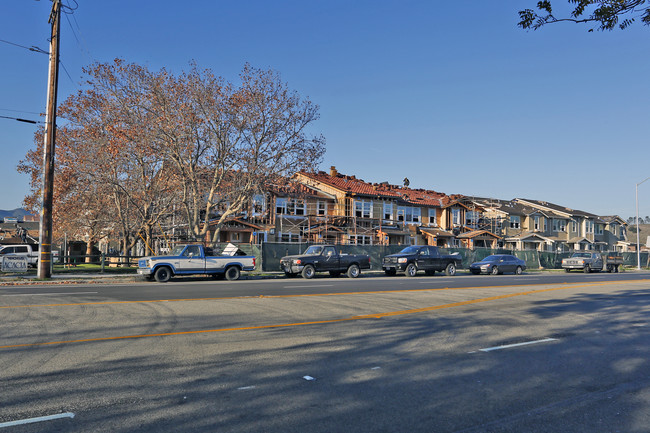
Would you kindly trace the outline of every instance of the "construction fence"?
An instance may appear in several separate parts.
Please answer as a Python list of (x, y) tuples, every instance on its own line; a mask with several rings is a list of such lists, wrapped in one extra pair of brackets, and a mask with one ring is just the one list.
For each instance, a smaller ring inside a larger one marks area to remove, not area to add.
[[(492, 254), (511, 254), (525, 261), (527, 269), (561, 269), (561, 260), (570, 256), (571, 252), (558, 253), (554, 252), (542, 252), (535, 250), (527, 250), (523, 251), (506, 249), (496, 249), (478, 248), (473, 250), (462, 248), (440, 248), (441, 254), (450, 254), (457, 253), (461, 256), (463, 268), (468, 269), (471, 263), (479, 261)], [(261, 263), (257, 268), (267, 272), (280, 271), (280, 260), (283, 256), (300, 254), (313, 243), (264, 243), (260, 246), (252, 246), (256, 250), (261, 250), (261, 256), (252, 251), (245, 251), (256, 256)], [(387, 255), (399, 252), (406, 246), (402, 245), (337, 245), (337, 250), (344, 254), (366, 254), (370, 256), (371, 270), (381, 270), (382, 258)], [(634, 251), (629, 253), (622, 253), (625, 266), (637, 266), (637, 255)], [(648, 252), (641, 252), (641, 266), (646, 267), (650, 265)]]

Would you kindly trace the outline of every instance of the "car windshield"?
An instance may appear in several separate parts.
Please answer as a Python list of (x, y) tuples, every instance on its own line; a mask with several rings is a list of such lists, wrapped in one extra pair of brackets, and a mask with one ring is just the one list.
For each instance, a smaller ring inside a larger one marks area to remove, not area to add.
[(591, 254), (589, 253), (575, 253), (574, 252), (573, 257), (582, 258), (587, 258), (591, 257)]
[(185, 245), (180, 245), (174, 247), (169, 254), (171, 255), (169, 256), (180, 256), (184, 249), (185, 249)]
[(322, 251), (323, 247), (321, 246), (311, 246), (307, 248), (304, 253), (306, 255), (320, 255)]
[(413, 246), (409, 246), (400, 251), (401, 254), (417, 254), (419, 249), (418, 248)]
[(501, 260), (503, 257), (504, 256), (494, 255), (490, 255), (481, 260), (483, 262), (492, 262)]

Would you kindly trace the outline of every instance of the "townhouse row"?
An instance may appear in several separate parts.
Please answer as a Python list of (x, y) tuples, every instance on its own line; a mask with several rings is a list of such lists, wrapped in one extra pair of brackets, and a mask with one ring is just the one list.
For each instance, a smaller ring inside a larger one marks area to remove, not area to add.
[[(219, 234), (219, 242), (259, 243), (266, 242), (301, 242), (370, 245), (382, 244), (423, 245), (470, 248), (499, 248), (561, 252), (576, 250), (607, 250), (628, 251), (626, 222), (618, 216), (600, 216), (537, 200), (521, 199), (506, 200), (446, 194), (430, 190), (409, 188), (407, 178), (404, 186), (366, 182), (353, 176), (338, 173), (334, 166), (329, 171), (314, 173), (300, 172), (295, 174), (289, 187), (272, 186), (264, 193), (255, 196), (246, 212), (228, 221)], [(211, 239), (213, 231), (207, 233), (206, 239)]]

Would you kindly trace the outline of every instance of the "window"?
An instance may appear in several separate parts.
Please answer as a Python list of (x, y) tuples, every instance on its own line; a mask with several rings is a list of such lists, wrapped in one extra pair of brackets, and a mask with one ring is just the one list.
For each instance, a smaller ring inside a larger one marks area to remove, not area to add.
[(201, 253), (200, 251), (200, 247), (197, 245), (189, 245), (183, 253), (183, 256), (188, 257), (192, 256), (195, 257), (199, 257)]
[(291, 215), (305, 215), (305, 205), (304, 200), (293, 199), (289, 199), (287, 203), (287, 213)]
[(260, 216), (264, 214), (266, 210), (266, 203), (264, 195), (260, 194), (256, 194), (258, 195), (253, 195), (252, 200), (252, 215), (255, 216)]
[(401, 206), (398, 206), (397, 213), (397, 220), (401, 222), (404, 222), (405, 220), (405, 208)]
[(428, 209), (429, 225), (437, 225), (437, 222), (436, 209), (430, 209), (432, 208)]
[(286, 214), (287, 212), (287, 199), (285, 198), (276, 198), (276, 214)]
[(476, 211), (467, 211), (466, 214), (466, 225), (470, 227), (476, 227), (478, 223), (479, 217), (479, 213)]
[(371, 245), (372, 243), (372, 237), (367, 235), (350, 235), (349, 238), (349, 244), (352, 245)]
[(301, 237), (299, 234), (295, 233), (278, 233), (278, 238), (280, 242), (299, 242), (301, 241)]
[(509, 217), (510, 223), (510, 228), (515, 229), (519, 229), (520, 227), (520, 216), (512, 215)]
[(553, 231), (556, 232), (562, 232), (566, 231), (566, 220), (560, 219), (555, 219), (555, 217), (552, 221), (553, 227)]
[(590, 233), (593, 234), (594, 232), (594, 225), (595, 227), (594, 221), (588, 220), (584, 223), (586, 223), (586, 233)]
[(393, 204), (391, 203), (384, 203), (383, 206), (383, 219), (387, 221), (392, 221), (393, 219)]
[(548, 232), (548, 219), (546, 218), (544, 218), (543, 223), (544, 228), (544, 232)]
[(534, 231), (538, 231), (540, 228), (540, 217), (538, 216), (534, 216), (534, 223), (533, 225)]
[(575, 233), (579, 232), (578, 231), (578, 226), (577, 221), (573, 220), (572, 219), (571, 226), (571, 231)]
[(323, 216), (327, 215), (327, 203), (323, 201), (317, 201), (317, 215), (319, 216)]
[(359, 218), (372, 218), (372, 201), (360, 200), (354, 200), (354, 208), (355, 216)]
[(304, 200), (281, 198), (276, 198), (276, 214), (295, 215), (305, 215), (305, 205)]
[(604, 231), (604, 228), (602, 224), (597, 224), (596, 227), (596, 234), (599, 235), (603, 235)]
[(421, 208), (417, 207), (412, 209), (412, 222), (415, 223), (419, 223), (421, 220)]
[(461, 213), (459, 208), (456, 208), (452, 209), (452, 224), (455, 226), (460, 226), (461, 224)]
[(407, 223), (421, 223), (421, 209), (418, 207), (402, 206), (398, 206), (397, 216), (399, 221)]

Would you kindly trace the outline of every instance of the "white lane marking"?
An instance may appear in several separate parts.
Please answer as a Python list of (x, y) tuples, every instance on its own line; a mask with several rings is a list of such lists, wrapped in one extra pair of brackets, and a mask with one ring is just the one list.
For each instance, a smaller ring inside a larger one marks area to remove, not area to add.
[(282, 288), (303, 288), (322, 287), (331, 287), (335, 285), (331, 284), (329, 285), (301, 285), (285, 286)]
[(70, 412), (64, 413), (38, 417), (19, 420), (1, 423), (0, 424), (0, 428), (10, 427), (20, 425), (45, 421), (47, 421), (65, 418), (74, 418), (75, 414)]
[(241, 386), (243, 387), (238, 387), (237, 390), (247, 390), (256, 388), (256, 386)]
[(528, 345), (554, 341), (558, 340), (554, 338), (547, 338), (545, 339), (538, 340), (526, 342), (507, 345), (505, 345), (479, 349), (481, 351), (486, 352), (503, 349), (515, 347)]
[(53, 292), (51, 293), (29, 293), (7, 294), (1, 294), (0, 296), (34, 296), (55, 295), (67, 295), (88, 294), (96, 294), (99, 292)]

